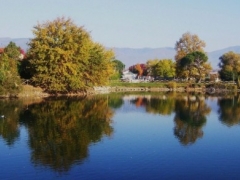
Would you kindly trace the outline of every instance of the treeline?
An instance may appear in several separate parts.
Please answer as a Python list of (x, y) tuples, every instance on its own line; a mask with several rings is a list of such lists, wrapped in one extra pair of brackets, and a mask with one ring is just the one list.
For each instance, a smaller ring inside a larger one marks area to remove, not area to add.
[[(129, 69), (132, 72), (138, 74), (138, 77), (145, 76), (149, 76), (167, 78), (179, 78), (187, 80), (193, 79), (197, 82), (201, 82), (207, 78), (209, 78), (209, 74), (212, 69), (211, 65), (208, 62), (208, 57), (204, 49), (206, 45), (204, 41), (199, 38), (196, 34), (192, 34), (188, 32), (183, 34), (181, 38), (176, 42), (175, 47), (176, 53), (174, 61), (171, 59), (152, 59), (147, 61), (146, 64), (138, 64), (130, 66)], [(230, 52), (223, 54), (219, 59), (219, 76), (222, 80), (227, 81), (233, 80), (234, 81), (239, 81), (240, 73), (240, 54), (235, 53), (230, 51)]]
[[(108, 50), (102, 45), (92, 40), (89, 33), (85, 29), (74, 24), (72, 20), (64, 17), (38, 24), (32, 28), (34, 37), (29, 42), (29, 48), (26, 54), (22, 52), (21, 48), (12, 42), (0, 52), (0, 93), (7, 96), (17, 94), (21, 89), (21, 79), (26, 79), (34, 86), (40, 87), (49, 93), (76, 93), (84, 91), (90, 87), (97, 86), (107, 85), (110, 79), (119, 79), (125, 66), (121, 61), (115, 59), (115, 56), (112, 50)], [(175, 44), (176, 55), (174, 62), (170, 59), (157, 59), (149, 60), (144, 64), (138, 64), (130, 67), (129, 70), (138, 74), (138, 76), (152, 76), (169, 77), (189, 79), (194, 79), (199, 82), (206, 78), (212, 68), (208, 62), (208, 58), (204, 50), (205, 44), (196, 34), (185, 33)], [(219, 72), (220, 76), (223, 80), (238, 80), (240, 73), (240, 55), (233, 52), (229, 52), (220, 57), (219, 67), (221, 68)]]

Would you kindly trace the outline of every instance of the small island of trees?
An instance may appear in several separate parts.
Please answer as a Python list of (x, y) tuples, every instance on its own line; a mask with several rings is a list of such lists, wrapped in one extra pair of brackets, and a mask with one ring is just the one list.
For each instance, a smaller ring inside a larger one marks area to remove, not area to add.
[[(33, 27), (33, 33), (34, 37), (29, 42), (29, 48), (26, 53), (14, 43), (10, 42), (4, 49), (0, 49), (0, 94), (5, 97), (16, 96), (22, 89), (23, 80), (27, 80), (32, 86), (41, 88), (46, 92), (52, 94), (64, 94), (86, 92), (90, 88), (97, 86), (105, 86), (109, 84), (111, 80), (120, 80), (123, 71), (126, 67), (121, 61), (116, 59), (113, 51), (107, 49), (102, 45), (93, 41), (89, 33), (82, 27), (75, 25), (71, 19), (62, 17), (57, 19), (39, 24)], [(212, 70), (211, 66), (208, 62), (208, 58), (204, 48), (206, 44), (196, 35), (188, 32), (183, 34), (181, 38), (176, 42), (175, 47), (176, 52), (175, 61), (168, 59), (152, 59), (146, 61), (146, 64), (137, 64), (129, 67), (129, 71), (137, 74), (137, 79), (143, 76), (147, 76), (154, 80), (157, 77), (179, 79), (183, 79), (187, 82), (190, 80), (197, 84), (206, 80)], [(233, 52), (229, 52), (220, 56), (219, 71), (219, 75), (222, 80), (239, 82), (240, 68), (240, 55)]]

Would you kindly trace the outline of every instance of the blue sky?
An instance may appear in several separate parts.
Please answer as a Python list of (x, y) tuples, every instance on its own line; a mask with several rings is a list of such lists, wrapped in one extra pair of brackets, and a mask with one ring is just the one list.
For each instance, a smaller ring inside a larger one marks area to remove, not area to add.
[(197, 34), (200, 38), (206, 42), (206, 51), (211, 51), (220, 49), (231, 46), (240, 45), (240, 0), (202, 0), (198, 1), (194, 0), (41, 0), (37, 1), (31, 0), (0, 0), (0, 13), (1, 17), (0, 24), (0, 37), (22, 38), (33, 37), (32, 31), (34, 25), (63, 16), (71, 18), (76, 25), (83, 26), (89, 31), (94, 41), (98, 42), (107, 47), (122, 47), (141, 48), (148, 47), (152, 48), (167, 47), (174, 47), (175, 43), (185, 32), (189, 32), (193, 34)]

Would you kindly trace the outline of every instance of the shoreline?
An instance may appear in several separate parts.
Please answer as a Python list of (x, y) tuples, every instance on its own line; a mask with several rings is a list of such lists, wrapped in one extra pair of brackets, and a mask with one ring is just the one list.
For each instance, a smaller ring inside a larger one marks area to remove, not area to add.
[(206, 88), (207, 87), (178, 87), (174, 88), (164, 87), (148, 87), (134, 86), (130, 87), (124, 86), (102, 86), (90, 88), (88, 90), (76, 93), (72, 93), (60, 94), (62, 93), (52, 94), (44, 92), (44, 90), (38, 87), (34, 87), (30, 85), (24, 85), (22, 90), (20, 93), (13, 95), (12, 94), (0, 95), (0, 99), (7, 98), (37, 98), (58, 97), (81, 97), (98, 94), (105, 94), (115, 92), (168, 92), (174, 92), (181, 93), (185, 92), (190, 93), (201, 93), (206, 94), (204, 93), (213, 94), (219, 94), (233, 92), (240, 92), (240, 89), (232, 88), (231, 89), (210, 87)]

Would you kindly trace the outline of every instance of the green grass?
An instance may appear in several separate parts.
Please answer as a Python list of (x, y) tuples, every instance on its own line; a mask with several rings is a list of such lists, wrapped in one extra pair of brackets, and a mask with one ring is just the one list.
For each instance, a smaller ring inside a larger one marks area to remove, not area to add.
[(169, 88), (167, 87), (172, 88), (185, 87), (189, 84), (187, 83), (177, 83), (172, 81), (166, 82), (146, 82), (132, 83), (128, 82), (114, 81), (110, 81), (110, 86), (113, 87), (145, 87), (152, 88), (150, 87), (155, 88), (153, 87), (160, 88)]
[(110, 81), (110, 86), (113, 87), (130, 87), (137, 88), (135, 87), (144, 88), (184, 88), (208, 88), (212, 87), (218, 89), (224, 89), (236, 91), (238, 89), (237, 85), (230, 82), (218, 82), (220, 83), (208, 82), (197, 83), (191, 82), (180, 82), (170, 81), (152, 82), (141, 82), (137, 83), (127, 82), (122, 82), (118, 80)]

